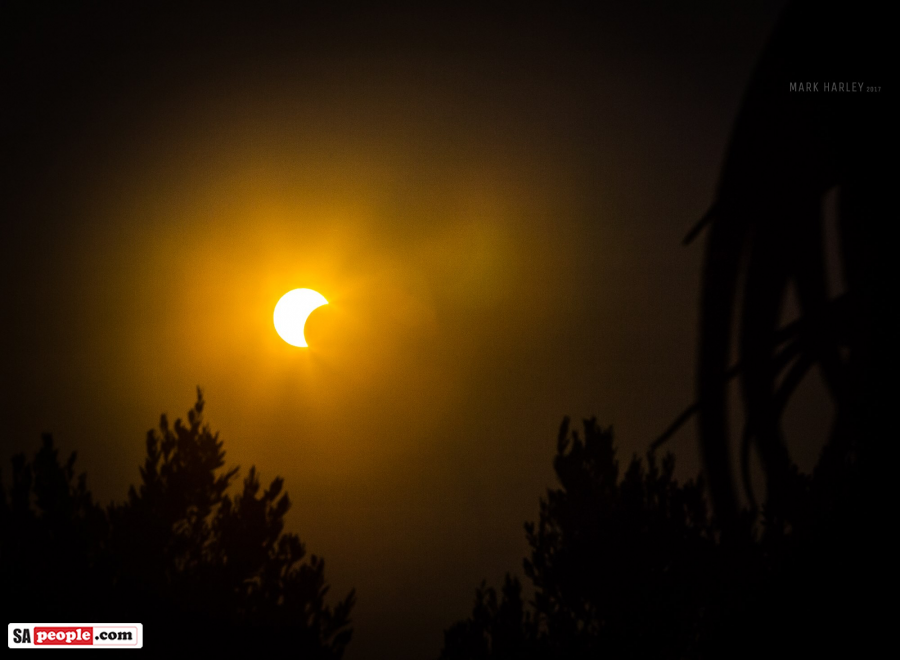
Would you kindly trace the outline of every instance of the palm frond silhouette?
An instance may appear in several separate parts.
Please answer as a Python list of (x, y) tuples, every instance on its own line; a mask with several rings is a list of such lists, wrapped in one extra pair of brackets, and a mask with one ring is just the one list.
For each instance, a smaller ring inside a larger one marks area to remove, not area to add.
[[(818, 366), (832, 401), (834, 425), (831, 440), (849, 445), (864, 423), (875, 318), (872, 296), (874, 252), (872, 225), (885, 207), (879, 146), (887, 118), (883, 103), (871, 102), (872, 97), (803, 94), (790, 86), (800, 80), (844, 80), (843, 71), (875, 71), (881, 62), (875, 22), (865, 8), (833, 12), (808, 2), (789, 6), (759, 61), (736, 121), (714, 205), (684, 239), (687, 244), (708, 228), (702, 278), (696, 403), (685, 411), (652, 446), (664, 444), (694, 413), (698, 417), (699, 441), (716, 516), (726, 529), (735, 521), (739, 508), (730, 454), (728, 381), (738, 377), (744, 404), (740, 465), (748, 501), (755, 508), (748, 469), (750, 448), (756, 448), (765, 475), (767, 515), (789, 516), (799, 484), (793, 473), (782, 426), (784, 411), (795, 390), (813, 366)], [(829, 291), (824, 239), (824, 199), (835, 188), (839, 199), (838, 224), (845, 292)], [(794, 287), (800, 315), (797, 321), (781, 326), (782, 310), (790, 287)]]

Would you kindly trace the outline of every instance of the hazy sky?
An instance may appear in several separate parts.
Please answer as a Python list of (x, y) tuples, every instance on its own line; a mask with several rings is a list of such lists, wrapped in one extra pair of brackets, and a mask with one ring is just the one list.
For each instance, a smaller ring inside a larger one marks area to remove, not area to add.
[[(126, 2), (111, 10), (86, 2), (59, 10), (27, 2), (4, 18), (2, 294), (2, 387), (0, 427), (4, 477), (13, 451), (35, 451), (41, 431), (51, 431), (64, 453), (75, 449), (99, 500), (122, 500), (143, 456), (145, 434), (164, 412), (183, 417), (202, 386), (210, 425), (221, 433), (230, 465), (256, 465), (265, 483), (280, 474), (294, 503), (288, 519), (312, 552), (324, 556), (335, 598), (356, 586), (355, 631), (347, 659), (436, 657), (445, 627), (468, 613), (479, 581), (499, 583), (506, 571), (520, 572), (526, 548), (522, 523), (537, 518), (538, 499), (551, 484), (556, 432), (564, 414), (613, 424), (622, 456), (640, 452), (692, 401), (701, 243), (685, 249), (679, 241), (710, 204), (731, 125), (752, 67), (783, 2), (613, 2), (588, 13), (481, 3), (478, 8), (353, 10), (350, 6), (223, 9), (214, 3), (142, 13)], [(272, 309), (283, 292), (311, 287), (331, 301), (309, 318), (307, 351), (284, 344), (272, 328)], [(699, 469), (690, 430), (672, 440), (684, 476)]]

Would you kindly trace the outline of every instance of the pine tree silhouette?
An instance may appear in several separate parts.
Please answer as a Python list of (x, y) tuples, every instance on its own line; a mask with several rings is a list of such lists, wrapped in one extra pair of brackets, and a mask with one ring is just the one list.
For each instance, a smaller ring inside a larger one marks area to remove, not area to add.
[(870, 472), (855, 457), (857, 445), (842, 438), (826, 446), (812, 475), (804, 475), (792, 466), (798, 502), (787, 519), (782, 510), (772, 516), (765, 506), (758, 521), (747, 511), (723, 542), (723, 531), (710, 514), (702, 478), (680, 484), (674, 477), (675, 459), (670, 453), (659, 462), (651, 449), (644, 460), (633, 457), (624, 472), (620, 469), (611, 429), (602, 429), (593, 419), (584, 421), (583, 434), (569, 432), (568, 419), (561, 426), (554, 465), (559, 484), (540, 501), (539, 522), (524, 525), (531, 553), (522, 563), (534, 597), (525, 603), (521, 582), (508, 574), (500, 592), (481, 583), (471, 615), (447, 628), (440, 660), (556, 660), (604, 657), (625, 658), (760, 658), (776, 649), (804, 657), (874, 651), (889, 627), (875, 594), (886, 578), (885, 563), (871, 560), (872, 542), (881, 536), (882, 519), (872, 516), (883, 506), (873, 499), (884, 485), (871, 485)]
[(207, 649), (293, 650), (312, 658), (341, 658), (352, 634), (349, 617), (355, 598), (353, 591), (332, 607), (328, 603), (323, 559), (308, 553), (297, 535), (284, 532), (284, 517), (291, 505), (278, 477), (262, 492), (255, 468), (250, 469), (238, 494), (228, 494), (239, 468), (224, 469), (223, 442), (203, 422), (204, 401), (200, 390), (185, 424), (179, 419), (171, 426), (163, 415), (157, 431), (148, 431), (140, 485), (130, 488), (126, 502), (103, 509), (93, 502), (84, 475), (74, 478), (75, 453), (62, 466), (49, 434), (31, 464), (21, 454), (13, 459), (13, 481), (9, 495), (2, 490), (2, 560), (5, 591), (20, 620), (116, 622), (124, 619), (145, 624), (145, 647), (165, 648), (177, 643)]
[(523, 569), (534, 588), (534, 599), (529, 608), (522, 602), (520, 582), (508, 575), (499, 598), (495, 589), (480, 587), (471, 618), (453, 625), (446, 633), (442, 660), (469, 658), (594, 658), (604, 652), (616, 657), (677, 657), (694, 646), (700, 629), (705, 625), (703, 607), (713, 586), (715, 545), (701, 482), (689, 481), (681, 486), (674, 477), (674, 456), (668, 454), (660, 464), (651, 452), (645, 463), (635, 456), (621, 474), (611, 429), (602, 429), (593, 418), (583, 422), (583, 437), (576, 431), (569, 434), (569, 422), (565, 419), (560, 430), (554, 466), (560, 485), (541, 500), (539, 522), (524, 525), (531, 550)]

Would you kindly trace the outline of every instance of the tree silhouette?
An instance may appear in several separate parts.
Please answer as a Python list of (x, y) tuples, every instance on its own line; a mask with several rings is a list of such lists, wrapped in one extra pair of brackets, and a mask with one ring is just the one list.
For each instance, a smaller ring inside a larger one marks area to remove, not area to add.
[(660, 464), (651, 452), (645, 464), (635, 456), (621, 475), (611, 429), (602, 429), (593, 419), (584, 421), (583, 439), (576, 430), (570, 437), (568, 419), (561, 426), (554, 466), (560, 485), (541, 500), (539, 522), (524, 526), (532, 554), (524, 562), (524, 573), (534, 586), (534, 599), (530, 610), (523, 605), (519, 581), (508, 576), (499, 599), (494, 589), (479, 588), (472, 617), (451, 627), (446, 633), (442, 658), (595, 658), (599, 652), (612, 653), (614, 657), (676, 657), (693, 646), (703, 619), (703, 597), (711, 588), (709, 567), (713, 558), (714, 542), (701, 483), (690, 481), (681, 486), (674, 477), (674, 457), (668, 454)]
[(2, 558), (4, 583), (21, 620), (74, 620), (116, 621), (124, 619), (145, 623), (146, 645), (183, 643), (222, 648), (291, 649), (312, 658), (340, 658), (351, 636), (348, 618), (354, 602), (353, 591), (333, 607), (327, 604), (323, 560), (314, 555), (307, 558), (305, 547), (295, 533), (284, 533), (284, 517), (291, 503), (278, 477), (262, 492), (255, 468), (250, 469), (238, 494), (228, 494), (239, 468), (224, 469), (223, 443), (203, 422), (203, 400), (201, 390), (185, 424), (179, 419), (171, 426), (163, 414), (157, 431), (148, 431), (140, 485), (130, 488), (126, 502), (103, 509), (93, 502), (84, 475), (74, 478), (75, 453), (62, 466), (49, 434), (31, 464), (21, 454), (13, 459), (13, 480), (9, 496), (2, 490)]
[(42, 436), (42, 445), (30, 464), (21, 453), (12, 458), (12, 482), (8, 496), (5, 488), (0, 483), (0, 529), (0, 564), (2, 568), (3, 590), (20, 620), (49, 621), (69, 619), (71, 602), (80, 594), (92, 603), (108, 595), (108, 589), (93, 585), (91, 577), (104, 572), (104, 555), (108, 538), (108, 522), (105, 512), (93, 500), (87, 488), (85, 474), (76, 479), (74, 474), (75, 452), (61, 465), (50, 435)]
[(508, 575), (500, 592), (481, 583), (471, 616), (446, 630), (441, 660), (556, 660), (604, 657), (623, 658), (759, 658), (771, 653), (773, 647), (804, 653), (836, 651), (851, 653), (870, 646), (879, 617), (869, 586), (884, 568), (866, 560), (873, 519), (859, 515), (868, 504), (857, 463), (843, 451), (844, 442), (828, 444), (812, 476), (792, 471), (798, 486), (798, 505), (789, 520), (764, 510), (758, 522), (747, 512), (722, 543), (722, 530), (709, 513), (702, 478), (681, 484), (674, 477), (675, 460), (670, 453), (659, 462), (651, 449), (643, 461), (634, 456), (624, 471), (620, 470), (611, 429), (602, 429), (593, 419), (584, 421), (583, 434), (569, 432), (568, 419), (561, 426), (554, 466), (560, 484), (541, 500), (538, 522), (524, 525), (531, 555), (524, 560), (524, 573), (533, 588), (533, 598), (526, 603), (519, 580)]
[[(539, 524), (526, 527), (532, 551), (524, 569), (536, 592), (529, 608), (523, 604), (519, 582), (508, 577), (500, 595), (481, 585), (471, 617), (447, 630), (442, 658), (534, 658), (627, 657), (676, 658), (764, 657), (793, 651), (806, 657), (872, 656), (892, 626), (875, 595), (882, 583), (893, 593), (894, 542), (890, 524), (895, 510), (894, 462), (888, 460), (885, 439), (895, 426), (888, 397), (896, 372), (891, 358), (896, 341), (892, 268), (897, 244), (886, 235), (893, 188), (887, 180), (895, 154), (885, 138), (893, 122), (890, 103), (880, 95), (887, 81), (888, 19), (869, 3), (846, 3), (833, 7), (800, 0), (788, 4), (758, 63), (734, 126), (713, 206), (685, 239), (689, 243), (708, 227), (702, 274), (696, 400), (651, 447), (658, 448), (695, 414), (712, 515), (708, 521), (700, 482), (679, 486), (672, 478), (672, 458), (656, 466), (651, 449), (646, 469), (635, 459), (620, 480), (609, 434), (586, 422), (584, 442), (576, 436), (566, 452), (565, 424), (555, 465), (561, 486), (542, 501)], [(831, 398), (832, 430), (813, 474), (803, 476), (792, 461), (783, 429), (784, 414), (801, 381), (816, 366)], [(825, 255), (826, 200), (833, 193), (837, 199), (835, 214), (844, 286), (832, 291)], [(788, 89), (800, 81), (850, 80), (854, 71), (865, 71), (866, 87), (853, 94), (791, 94)], [(727, 388), (734, 378), (741, 384), (740, 466), (748, 508), (735, 489), (730, 432), (735, 411)], [(766, 482), (760, 509), (750, 484), (750, 457), (755, 449)], [(782, 326), (782, 310), (789, 291), (795, 292), (799, 318)]]

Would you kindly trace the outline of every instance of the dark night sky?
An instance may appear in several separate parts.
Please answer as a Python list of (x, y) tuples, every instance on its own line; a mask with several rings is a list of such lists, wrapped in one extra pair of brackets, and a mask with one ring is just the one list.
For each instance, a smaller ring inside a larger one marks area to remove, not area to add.
[[(199, 384), (207, 399), (207, 419), (224, 440), (228, 464), (256, 465), (264, 480), (283, 475), (294, 504), (288, 523), (325, 563), (335, 596), (358, 588), (350, 660), (389, 654), (398, 659), (437, 656), (444, 627), (467, 614), (479, 581), (499, 582), (506, 571), (519, 572), (526, 547), (522, 524), (537, 517), (538, 499), (551, 484), (555, 433), (564, 414), (614, 425), (622, 456), (642, 451), (692, 400), (701, 246), (681, 247), (681, 238), (710, 205), (735, 113), (752, 69), (783, 2), (613, 2), (585, 11), (497, 6), (355, 10), (339, 2), (315, 9), (284, 4), (230, 10), (213, 3), (141, 12), (131, 3), (4, 4), (3, 63), (2, 388), (0, 424), (5, 477), (13, 451), (35, 451), (41, 431), (51, 431), (65, 453), (74, 449), (99, 500), (121, 499), (137, 477), (145, 433), (163, 412), (183, 417)], [(282, 343), (271, 326), (272, 308), (284, 291), (312, 287), (332, 302), (309, 318), (307, 352)], [(690, 429), (673, 440), (684, 477), (699, 469)], [(816, 452), (808, 447), (798, 456), (808, 467)]]

